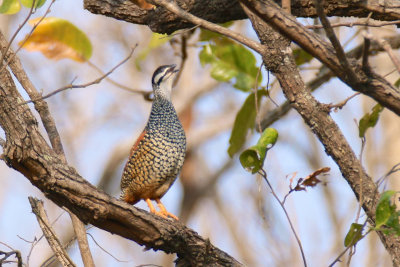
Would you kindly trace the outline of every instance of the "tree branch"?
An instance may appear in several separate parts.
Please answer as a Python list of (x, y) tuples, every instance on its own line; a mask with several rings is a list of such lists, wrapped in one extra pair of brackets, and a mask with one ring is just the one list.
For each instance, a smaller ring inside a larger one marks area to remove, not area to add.
[[(359, 202), (361, 195), (363, 196), (362, 206), (368, 217), (372, 225), (374, 226), (376, 206), (380, 197), (376, 185), (361, 166), (361, 164), (340, 130), (329, 114), (329, 110), (312, 96), (311, 91), (305, 86), (294, 60), (292, 52), (289, 46), (289, 42), (283, 38), (258, 16), (251, 10), (244, 6), (260, 39), (265, 45), (270, 53), (263, 55), (263, 60), (268, 69), (276, 76), (286, 97), (289, 101), (294, 109), (301, 115), (305, 122), (319, 139), (324, 146), (326, 153), (331, 156), (339, 167), (343, 176), (349, 184)], [(395, 266), (400, 266), (400, 238), (396, 236), (387, 236), (379, 232), (377, 232), (382, 242), (391, 256)], [(285, 64), (280, 64), (280, 62), (285, 62)]]
[(28, 198), (32, 208), (32, 211), (36, 216), (41, 229), (49, 244), (51, 248), (55, 254), (60, 263), (65, 267), (72, 267), (76, 266), (72, 261), (66, 251), (63, 247), (60, 241), (57, 237), (55, 232), (51, 226), (49, 222), (41, 200), (31, 197)]
[(65, 161), (51, 149), (39, 132), (36, 120), (27, 105), (17, 105), (24, 101), (16, 89), (10, 74), (5, 68), (0, 74), (0, 125), (6, 133), (6, 142), (3, 152), (3, 158), (7, 165), (17, 170), (27, 177), (31, 183), (42, 191), (50, 199), (60, 207), (66, 207), (85, 223), (90, 223), (113, 234), (117, 234), (144, 246), (148, 249), (162, 250), (168, 253), (176, 253), (178, 257), (178, 262), (187, 266), (205, 265), (222, 266), (238, 266), (242, 265), (226, 253), (213, 246), (209, 241), (202, 238), (197, 233), (178, 222), (172, 222), (129, 205), (98, 190), (79, 175), (74, 168), (67, 165)]
[[(160, 33), (166, 33), (170, 34), (175, 31), (184, 28), (191, 28), (193, 24), (183, 21), (177, 16), (169, 12), (165, 12), (164, 8), (157, 8), (154, 10), (144, 10), (135, 5), (131, 1), (119, 0), (84, 0), (84, 8), (93, 13), (107, 16), (137, 24), (148, 25), (152, 31)], [(388, 21), (400, 20), (400, 7), (388, 4), (382, 5), (380, 0), (361, 1), (347, 0), (337, 0), (335, 1), (329, 1), (329, 5), (324, 9), (324, 13), (330, 16), (342, 16), (346, 17), (350, 14), (354, 17), (365, 18), (373, 11), (372, 19)], [(208, 21), (215, 23), (222, 23), (234, 20), (246, 19), (247, 15), (244, 13), (237, 0), (177, 0), (176, 3), (183, 9), (190, 13)], [(291, 0), (291, 12), (294, 16), (312, 18), (317, 16), (312, 0)], [(274, 2), (280, 3), (279, 0)]]
[(335, 73), (341, 80), (347, 84), (354, 90), (369, 96), (398, 115), (400, 115), (400, 91), (382, 77), (371, 70), (365, 71), (359, 63), (354, 60), (349, 60), (350, 65), (357, 77), (358, 82), (354, 84), (345, 71), (336, 56), (333, 47), (328, 43), (323, 40), (316, 34), (308, 30), (293, 17), (285, 12), (271, 0), (266, 0), (262, 2), (254, 0), (239, 0), (262, 20), (270, 25), (276, 30), (290, 40), (295, 42), (299, 45), (306, 51), (318, 59)]

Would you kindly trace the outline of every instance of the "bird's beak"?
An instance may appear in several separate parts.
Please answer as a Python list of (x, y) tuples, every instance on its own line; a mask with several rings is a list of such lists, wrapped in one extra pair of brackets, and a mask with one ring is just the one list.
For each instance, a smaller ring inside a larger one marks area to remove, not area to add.
[(174, 73), (180, 72), (179, 71), (179, 69), (174, 69), (176, 68), (176, 64), (172, 64), (171, 66), (170, 64), (170, 67), (168, 71), (168, 72), (173, 74)]

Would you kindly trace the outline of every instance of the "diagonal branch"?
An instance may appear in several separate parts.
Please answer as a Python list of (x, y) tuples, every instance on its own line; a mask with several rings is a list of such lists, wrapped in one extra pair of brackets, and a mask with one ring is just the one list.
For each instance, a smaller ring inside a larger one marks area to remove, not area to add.
[(185, 20), (190, 22), (196, 25), (200, 25), (202, 27), (212, 31), (220, 33), (254, 50), (259, 53), (263, 53), (263, 48), (259, 43), (231, 30), (221, 26), (217, 24), (212, 23), (200, 18), (193, 15), (185, 11), (173, 2), (165, 0), (150, 0), (147, 2), (152, 2), (160, 6), (161, 6)]
[[(317, 137), (323, 145), (327, 154), (332, 157), (360, 203), (368, 217), (371, 224), (374, 225), (375, 219), (376, 206), (380, 197), (376, 185), (372, 179), (361, 166), (361, 163), (340, 130), (338, 126), (329, 114), (329, 109), (314, 98), (302, 79), (294, 59), (290, 48), (288, 47), (289, 43), (276, 32), (253, 11), (244, 6), (245, 10), (249, 16), (260, 40), (264, 43), (270, 53), (263, 56), (264, 63), (277, 78), (286, 97), (289, 101), (291, 105), (302, 117), (305, 122)], [(377, 232), (383, 244), (391, 256), (395, 266), (400, 266), (400, 256), (397, 252), (400, 251), (400, 238), (396, 236), (387, 236), (380, 232)], [(285, 64), (279, 64), (279, 62), (285, 62)]]
[(51, 226), (49, 222), (45, 211), (43, 205), (42, 201), (33, 197), (29, 197), (29, 201), (31, 205), (32, 211), (36, 216), (43, 233), (47, 240), (51, 248), (55, 254), (57, 258), (62, 265), (63, 266), (72, 267), (76, 266), (72, 261), (66, 251), (63, 247), (60, 241), (57, 237), (55, 232)]
[(355, 84), (358, 82), (357, 78), (346, 57), (344, 50), (336, 36), (330, 23), (325, 13), (324, 12), (323, 6), (324, 2), (323, 0), (314, 0), (314, 5), (316, 6), (316, 10), (322, 24), (325, 30), (326, 34), (334, 48), (336, 52), (337, 57), (342, 67), (346, 72), (348, 76), (347, 77), (351, 84)]
[(308, 30), (293, 17), (285, 12), (271, 0), (264, 0), (263, 2), (255, 0), (239, 0), (263, 21), (270, 25), (288, 39), (295, 42), (310, 54), (314, 56), (334, 72), (341, 80), (347, 84), (354, 90), (369, 96), (398, 115), (400, 115), (400, 91), (381, 76), (370, 70), (363, 70), (361, 64), (353, 60), (349, 60), (350, 67), (356, 72), (358, 82), (353, 84), (352, 80), (348, 78), (347, 72), (343, 67), (336, 56), (335, 51), (331, 45), (323, 40), (316, 34)]
[(24, 101), (16, 89), (10, 74), (7, 70), (3, 70), (0, 74), (0, 124), (6, 135), (6, 143), (3, 150), (3, 158), (7, 165), (22, 173), (27, 179), (57, 205), (61, 207), (65, 207), (76, 215), (81, 220), (86, 223), (90, 223), (97, 227), (131, 240), (149, 249), (162, 250), (168, 253), (177, 253), (180, 265), (185, 266), (202, 265), (223, 266), (241, 266), (239, 262), (226, 253), (215, 247), (192, 230), (177, 222), (172, 222), (129, 205), (100, 191), (81, 177), (72, 166), (67, 165), (65, 161), (50, 148), (40, 133), (35, 119), (27, 105), (17, 105)]

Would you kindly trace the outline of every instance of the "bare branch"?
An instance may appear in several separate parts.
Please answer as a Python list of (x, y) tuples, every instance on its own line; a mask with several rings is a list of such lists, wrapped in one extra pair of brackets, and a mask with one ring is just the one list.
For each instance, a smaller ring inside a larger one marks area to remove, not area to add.
[[(131, 88), (120, 83), (108, 77), (106, 77), (105, 80), (118, 87), (129, 92), (135, 93), (142, 94), (146, 100), (150, 97), (149, 96), (152, 92), (153, 91), (148, 91)], [(89, 61), (86, 63), (91, 67), (93, 68), (102, 75), (105, 75), (105, 72), (104, 72), (97, 66), (93, 63)]]
[[(3, 55), (2, 56), (0, 63), (0, 72), (8, 65), (14, 60), (14, 58), (19, 51), (20, 50), (37, 27), (44, 19), (50, 12), (50, 7), (54, 4), (55, 0), (52, 0), (52, 1), (47, 8), (45, 13), (39, 20), (32, 28), (31, 30), (25, 38), (21, 43), (18, 48), (15, 52), (9, 53), (11, 54), (7, 59), (6, 57), (11, 45), (12, 44), (10, 44), (13, 39), (11, 39), (10, 43), (7, 44), (6, 49), (1, 49), (4, 51), (1, 51)], [(3, 64), (3, 60), (5, 60), (6, 61), (4, 65)], [(16, 34), (13, 34), (15, 35), (11, 38), (15, 38)], [(30, 18), (28, 17), (25, 19), (27, 20)], [(5, 36), (0, 37), (3, 39), (4, 37)], [(32, 4), (33, 8), (34, 4)], [(19, 28), (17, 31), (20, 30)], [(26, 23), (26, 22), (27, 21), (23, 22)]]
[(76, 266), (72, 261), (63, 247), (61, 243), (57, 237), (55, 232), (51, 226), (49, 222), (45, 211), (43, 205), (42, 201), (32, 197), (29, 197), (29, 201), (32, 207), (32, 211), (36, 216), (39, 224), (51, 248), (56, 255), (58, 259), (63, 266), (73, 267)]
[(204, 28), (214, 32), (220, 33), (231, 38), (232, 39), (254, 50), (261, 54), (263, 50), (262, 46), (257, 42), (247, 38), (240, 34), (216, 24), (207, 21), (203, 19), (197, 17), (185, 11), (179, 7), (173, 2), (168, 1), (164, 0), (150, 0), (147, 2), (151, 2), (163, 7), (170, 11), (179, 16), (183, 19), (192, 23), (196, 25), (199, 25)]
[[(0, 49), (1, 53), (6, 57), (3, 59), (7, 61), (10, 68), (17, 79), (20, 83), (31, 99), (41, 96), (35, 87), (28, 77), (22, 66), (21, 62), (12, 49), (8, 49), (7, 54), (4, 55), (8, 42), (0, 30)], [(47, 103), (44, 101), (37, 101), (35, 104), (35, 108), (38, 112), (40, 116), (47, 133), (52, 146), (56, 153), (65, 159), (64, 152), (62, 144), (55, 122), (50, 113)], [(0, 73), (2, 72), (0, 69)]]
[(72, 223), (75, 234), (78, 241), (78, 244), (81, 256), (83, 262), (85, 267), (93, 267), (95, 266), (92, 255), (91, 253), (86, 235), (86, 229), (84, 225), (75, 214), (74, 214), (68, 210), (67, 210), (71, 218)]
[[(331, 24), (332, 29), (333, 28), (342, 27), (352, 27), (356, 26), (369, 27), (380, 27), (400, 24), (400, 20), (390, 21), (369, 21), (369, 18), (365, 19), (351, 22), (344, 22)], [(319, 29), (323, 28), (323, 25), (307, 25), (306, 28), (311, 29)]]
[(329, 20), (328, 20), (323, 8), (324, 0), (314, 0), (314, 4), (316, 8), (317, 13), (323, 26), (327, 36), (331, 42), (336, 52), (336, 54), (341, 65), (346, 72), (351, 84), (356, 84), (358, 81), (358, 79), (350, 65), (347, 59), (344, 51), (331, 26)]
[(19, 26), (9, 41), (8, 44), (5, 49), (2, 53), (2, 55), (0, 59), (0, 68), (2, 68), (4, 64), (4, 66), (6, 66), (8, 65), (8, 61), (5, 65), (4, 62), (3, 63), (6, 54), (7, 54), (10, 47), (12, 43), (20, 31), (27, 22), (34, 12), (34, 7), (36, 3), (36, 0), (33, 0), (29, 11), (28, 14), (24, 20)]
[(214, 266), (241, 266), (241, 264), (229, 255), (212, 245), (209, 241), (204, 239), (195, 232), (178, 222), (172, 222), (132, 206), (122, 201), (112, 197), (97, 189), (81, 177), (74, 168), (66, 164), (48, 145), (40, 133), (37, 125), (32, 123), (34, 116), (26, 105), (17, 105), (24, 101), (16, 89), (9, 72), (4, 70), (0, 76), (0, 115), (0, 125), (7, 134), (7, 141), (4, 150), (4, 160), (11, 167), (17, 170), (27, 177), (31, 183), (45, 193), (47, 197), (59, 206), (66, 207), (85, 223), (90, 223), (95, 226), (134, 241), (148, 249), (162, 250), (168, 253), (176, 253), (178, 257), (178, 262), (187, 266), (197, 263), (210, 264)]
[(353, 90), (360, 92), (369, 96), (398, 115), (400, 115), (400, 91), (381, 76), (371, 70), (364, 71), (359, 63), (354, 60), (349, 60), (350, 66), (358, 76), (356, 85), (349, 76), (348, 73), (342, 66), (338, 59), (332, 46), (323, 40), (316, 34), (308, 30), (293, 17), (285, 12), (271, 0), (260, 1), (252, 0), (239, 0), (263, 21), (278, 31), (287, 38), (297, 43), (306, 51), (318, 59), (329, 68), (343, 81), (353, 88)]
[(387, 41), (383, 39), (374, 37), (372, 34), (365, 32), (364, 35), (365, 38), (376, 41), (387, 53), (392, 61), (398, 72), (400, 73), (400, 59), (396, 56), (391, 47)]
[(133, 47), (127, 57), (120, 62), (116, 65), (113, 68), (103, 75), (90, 82), (84, 83), (85, 84), (75, 85), (71, 84), (60, 88), (44, 96), (38, 97), (22, 103), (20, 105), (31, 103), (36, 103), (34, 102), (40, 101), (55, 95), (61, 92), (69, 89), (84, 88), (95, 84), (99, 84), (99, 83), (113, 72), (119, 67), (129, 60), (131, 57), (134, 51), (137, 46), (137, 43), (134, 49)]
[(104, 252), (110, 256), (115, 260), (118, 262), (126, 263), (131, 262), (134, 260), (126, 260), (128, 261), (118, 259), (118, 258), (113, 255), (101, 246), (95, 239), (92, 234), (88, 233), (86, 234), (91, 237), (94, 243)]
[(284, 204), (279, 198), (275, 192), (269, 181), (267, 177), (267, 174), (264, 169), (261, 169), (258, 173), (263, 177), (267, 184), (273, 196), (277, 201), (281, 207), (284, 212), (290, 226), (292, 232), (298, 244), (301, 254), (304, 266), (307, 267), (307, 264), (301, 241), (297, 234), (289, 215), (284, 205)]

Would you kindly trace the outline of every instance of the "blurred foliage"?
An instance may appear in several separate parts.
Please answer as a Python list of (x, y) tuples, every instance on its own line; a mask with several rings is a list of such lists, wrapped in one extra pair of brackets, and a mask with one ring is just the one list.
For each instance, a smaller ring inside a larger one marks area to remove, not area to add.
[(171, 35), (162, 34), (156, 33), (152, 33), (152, 36), (146, 48), (147, 49), (142, 50), (142, 52), (137, 56), (135, 61), (136, 67), (139, 71), (141, 69), (140, 64), (148, 55), (151, 51), (163, 45), (169, 41), (172, 37)]
[(3, 0), (2, 4), (0, 6), (0, 13), (5, 14), (14, 14), (20, 11), (21, 7), (19, 0)]
[[(206, 41), (207, 43), (203, 45), (199, 55), (200, 61), (203, 66), (207, 64), (211, 64), (211, 69), (210, 71), (211, 75), (215, 80), (223, 82), (229, 82), (234, 80), (233, 85), (236, 88), (243, 91), (249, 91), (256, 86), (260, 85), (262, 78), (256, 63), (256, 59), (253, 53), (242, 45), (235, 42), (219, 34), (202, 29), (200, 35), (200, 41)], [(257, 75), (259, 75), (258, 80)]]
[(266, 156), (267, 151), (273, 147), (276, 142), (278, 138), (278, 131), (273, 128), (266, 128), (263, 132), (256, 145), (249, 148), (242, 152), (239, 159), (242, 165), (245, 169), (253, 174), (258, 172), (262, 167), (264, 163)]
[(376, 211), (375, 230), (379, 230), (387, 234), (393, 234), (400, 235), (400, 226), (399, 221), (400, 211), (397, 211), (396, 205), (390, 200), (396, 195), (396, 191), (389, 190), (381, 194), (381, 197), (377, 205)]
[[(33, 32), (31, 36), (27, 34), (25, 44), (24, 41), (19, 42), (19, 45), (23, 45), (22, 47), (31, 51), (40, 51), (47, 57), (51, 59), (56, 60), (67, 58), (80, 62), (85, 62), (92, 56), (92, 45), (87, 35), (70, 22), (66, 20), (54, 17), (49, 17), (43, 19)], [(37, 18), (29, 21), (30, 25), (35, 25), (43, 18)]]
[(299, 66), (309, 62), (313, 59), (313, 56), (308, 53), (303, 49), (299, 48), (297, 48), (293, 50), (293, 55), (295, 59), (296, 64)]
[[(245, 142), (247, 134), (250, 129), (254, 128), (257, 112), (255, 103), (255, 94), (251, 93), (246, 99), (239, 111), (235, 119), (231, 134), (229, 141), (230, 147), (229, 145), (228, 152), (229, 156), (231, 157), (241, 149)], [(268, 93), (267, 91), (262, 89), (257, 91), (257, 96), (258, 104), (260, 103), (262, 96), (266, 96)]]
[(45, 0), (20, 0), (22, 5), (28, 8), (31, 8), (34, 2), (35, 1), (34, 8), (39, 8), (44, 5), (44, 3), (47, 1)]
[(359, 137), (362, 138), (364, 137), (366, 132), (368, 128), (373, 128), (376, 124), (379, 118), (380, 113), (382, 112), (384, 108), (379, 104), (377, 104), (372, 108), (372, 112), (370, 113), (365, 114), (360, 120), (359, 123)]

